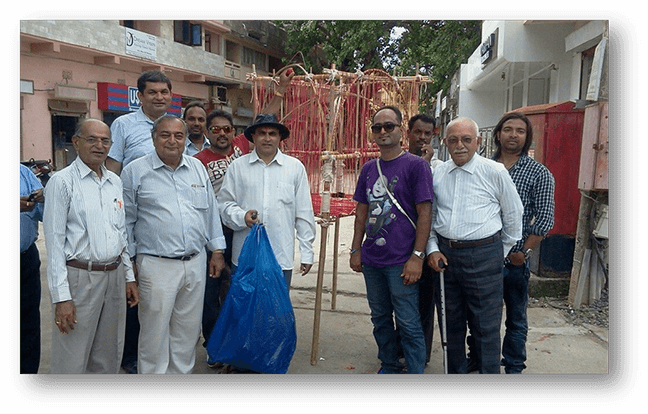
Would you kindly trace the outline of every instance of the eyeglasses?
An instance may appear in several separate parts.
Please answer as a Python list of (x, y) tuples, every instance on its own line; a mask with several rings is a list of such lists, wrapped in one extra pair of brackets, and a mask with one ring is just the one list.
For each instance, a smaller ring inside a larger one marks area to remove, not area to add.
[(92, 146), (99, 142), (104, 146), (109, 146), (114, 142), (110, 139), (106, 138), (100, 138), (102, 139), (93, 136), (85, 137), (78, 136), (76, 137), (85, 140), (88, 144)]
[(399, 127), (402, 125), (390, 123), (387, 123), (383, 124), (375, 124), (370, 126), (372, 133), (380, 133), (383, 128), (387, 133), (393, 132), (392, 131), (396, 128), (394, 127)]
[(221, 129), (225, 134), (227, 134), (234, 130), (233, 129), (232, 127), (228, 126), (221, 127), (217, 126), (210, 126), (208, 129), (211, 133), (216, 134), (220, 133)]
[(470, 145), (473, 141), (476, 138), (465, 136), (467, 137), (457, 138), (458, 137), (446, 138), (446, 141), (445, 139), (447, 145), (455, 145), (460, 141), (465, 145)]

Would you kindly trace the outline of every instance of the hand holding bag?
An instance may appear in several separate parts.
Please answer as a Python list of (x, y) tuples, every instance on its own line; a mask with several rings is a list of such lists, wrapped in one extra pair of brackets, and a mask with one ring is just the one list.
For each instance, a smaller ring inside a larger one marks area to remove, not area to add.
[(264, 225), (255, 224), (244, 241), (236, 272), (232, 275), (230, 288), (207, 346), (207, 352), (212, 359), (241, 368), (260, 372), (281, 374), (286, 373), (296, 347), (296, 330), (294, 314), (282, 270), (273, 252)]

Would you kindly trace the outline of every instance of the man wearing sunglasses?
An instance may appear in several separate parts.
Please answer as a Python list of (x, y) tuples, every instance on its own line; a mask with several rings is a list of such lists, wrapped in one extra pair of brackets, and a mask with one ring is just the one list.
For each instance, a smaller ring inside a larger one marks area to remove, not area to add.
[[(205, 166), (215, 194), (218, 197), (228, 166), (236, 159), (250, 152), (254, 145), (242, 133), (236, 136), (232, 115), (222, 110), (217, 110), (210, 113), (206, 119), (206, 133), (210, 143), (206, 148), (194, 155)], [(203, 346), (207, 346), (209, 338), (217, 320), (221, 306), (220, 298), (224, 297), (229, 286), (227, 278), (229, 272), (225, 272), (221, 278), (207, 278), (202, 324), (204, 341)], [(283, 94), (287, 91), (295, 72), (290, 68), (279, 73), (279, 83), (276, 93), (267, 105), (261, 113), (279, 115)], [(230, 270), (232, 266), (232, 254), (233, 230), (223, 224), (223, 232), (225, 236), (227, 247), (224, 255), (227, 266)], [(207, 364), (213, 368), (222, 368), (222, 363), (208, 359)]]
[[(440, 306), (440, 298), (438, 290), (438, 275), (435, 275), (431, 267), (424, 261), (421, 276), (419, 283), (419, 310), (425, 339), (426, 349), (426, 366), (430, 361), (433, 339), (435, 306)], [(430, 168), (432, 169), (444, 163), (436, 157), (435, 150), (432, 146), (432, 139), (434, 138), (436, 123), (435, 119), (429, 115), (420, 113), (411, 117), (408, 121), (407, 139), (409, 144), (408, 151), (413, 154), (421, 157), (426, 161), (430, 163)], [(403, 353), (399, 334), (398, 348), (399, 356), (403, 356)]]
[(397, 344), (397, 333), (394, 323), (395, 317), (409, 374), (422, 374), (425, 366), (425, 343), (418, 306), (419, 298), (419, 281), (425, 256), (425, 248), (431, 223), (432, 175), (428, 162), (417, 156), (403, 151), (401, 145), (402, 132), (401, 128), (402, 116), (397, 107), (387, 106), (378, 110), (373, 117), (371, 129), (373, 139), (380, 150), (380, 158), (368, 161), (362, 168), (354, 196), (357, 204), (353, 238), (351, 246), (350, 266), (354, 271), (363, 273), (365, 281), (372, 322), (374, 326), (373, 334), (378, 346), (378, 356), (381, 361), (380, 374), (400, 374), (403, 368), (398, 359)]

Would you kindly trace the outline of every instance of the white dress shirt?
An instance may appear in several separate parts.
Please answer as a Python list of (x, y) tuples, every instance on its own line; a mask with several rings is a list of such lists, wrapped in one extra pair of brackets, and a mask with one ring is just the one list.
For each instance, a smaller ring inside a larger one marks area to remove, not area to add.
[(128, 250), (131, 255), (142, 254), (171, 257), (177, 257), (200, 252), (206, 247), (211, 251), (218, 249), (225, 249), (226, 245), (219, 216), (219, 209), (206, 170), (199, 160), (183, 154), (181, 162), (175, 170), (165, 165), (155, 151), (132, 162), (125, 167), (122, 173), (126, 211), (126, 226), (128, 234)]
[(439, 166), (445, 162), (437, 158), (437, 150), (435, 149), (433, 149), (433, 155), (430, 161), (430, 168), (433, 169)]
[(457, 166), (451, 159), (432, 170), (435, 202), (433, 208), (434, 219), (427, 247), (427, 253), (439, 251), (437, 233), (446, 238), (460, 241), (477, 240), (489, 237), (501, 230), (504, 255), (506, 257), (510, 249), (522, 236), (522, 222), (523, 206), (514, 184), (506, 168), (501, 164), (475, 154), (472, 159), (462, 166)]
[(71, 165), (53, 175), (48, 182), (45, 191), (45, 207), (43, 221), (48, 261), (47, 277), (53, 303), (72, 300), (67, 277), (66, 261), (74, 259), (85, 262), (107, 263), (121, 257), (125, 267), (127, 282), (135, 281), (130, 259), (126, 249), (127, 239), (125, 228), (125, 214), (121, 181), (117, 175), (101, 166), (102, 175), (101, 179), (78, 156)]
[(313, 243), (315, 239), (315, 224), (310, 191), (305, 168), (300, 161), (279, 151), (271, 162), (267, 165), (258, 156), (256, 150), (235, 160), (230, 164), (218, 197), (223, 223), (234, 231), (232, 261), (236, 266), (245, 239), (250, 230), (245, 223), (245, 213), (253, 208), (259, 212), (258, 220), (265, 225), (272, 248), (279, 263), (283, 270), (293, 269), (295, 232), (299, 245), (301, 263), (312, 264), (314, 259)]

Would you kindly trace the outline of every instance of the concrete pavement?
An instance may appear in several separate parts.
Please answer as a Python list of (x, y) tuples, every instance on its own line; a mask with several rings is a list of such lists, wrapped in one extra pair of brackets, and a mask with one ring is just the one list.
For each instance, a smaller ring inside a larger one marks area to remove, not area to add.
[[(377, 348), (373, 336), (363, 277), (349, 268), (349, 248), (353, 231), (353, 217), (345, 217), (340, 220), (338, 263), (338, 290), (335, 310), (331, 308), (331, 295), (333, 260), (333, 226), (329, 227), (320, 323), (320, 332), (316, 364), (311, 365), (311, 358), (318, 263), (314, 264), (310, 273), (303, 277), (298, 274), (293, 275), (291, 298), (295, 313), (298, 338), (296, 351), (292, 359), (288, 374), (333, 374), (337, 375), (354, 374), (375, 374), (381, 366), (377, 356)], [(608, 374), (608, 328), (575, 326), (567, 322), (558, 310), (551, 308), (533, 307), (528, 309), (529, 331), (527, 346), (528, 359), (525, 374)], [(43, 296), (41, 305), (42, 321), (42, 355), (39, 373), (49, 373), (49, 364), (51, 355), (50, 342), (52, 327), (52, 311), (46, 277), (46, 252), (42, 228), (37, 246), (41, 252), (42, 268)], [(442, 350), (439, 341), (439, 330), (436, 326), (431, 360), (425, 371), (426, 374), (443, 374)], [(197, 348), (197, 361), (193, 374), (215, 374), (206, 364), (206, 354), (201, 341)], [(315, 240), (315, 260), (319, 260), (320, 240), (320, 226)], [(297, 270), (299, 255), (295, 254)], [(502, 336), (505, 327), (502, 323)]]

